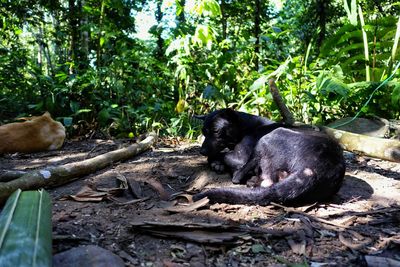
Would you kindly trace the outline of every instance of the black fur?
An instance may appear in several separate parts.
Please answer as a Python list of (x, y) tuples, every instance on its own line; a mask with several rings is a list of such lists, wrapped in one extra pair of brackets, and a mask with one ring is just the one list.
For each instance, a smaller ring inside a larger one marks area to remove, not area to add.
[[(265, 205), (271, 202), (276, 202), (294, 205), (309, 202), (322, 201), (330, 198), (338, 191), (344, 178), (345, 166), (342, 149), (337, 142), (321, 132), (294, 128), (290, 129), (281, 127), (282, 125), (270, 123), (258, 126), (251, 131), (246, 131), (241, 140), (238, 136), (236, 145), (230, 144), (233, 150), (225, 154), (223, 158), (224, 162), (233, 169), (233, 182), (242, 182), (249, 177), (248, 173), (255, 172), (259, 179), (266, 181), (273, 185), (268, 187), (246, 188), (226, 188), (212, 189), (195, 195), (194, 200), (208, 197), (211, 202), (220, 202), (236, 204), (256, 204)], [(203, 130), (207, 135), (202, 147), (207, 146), (214, 143), (208, 143), (207, 138), (214, 134), (212, 138), (217, 143), (222, 137), (218, 136), (219, 132), (234, 132), (239, 131), (238, 124), (225, 122), (222, 127), (216, 127), (218, 131)], [(210, 127), (210, 125), (220, 125), (219, 117), (214, 114), (204, 127)], [(245, 151), (245, 157), (241, 160), (241, 150)], [(233, 166), (235, 161), (239, 162), (238, 166)], [(254, 151), (249, 155), (248, 150)], [(224, 146), (213, 146), (219, 148)], [(256, 143), (254, 150), (252, 149)]]
[(205, 139), (201, 147), (200, 153), (207, 157), (212, 169), (218, 172), (228, 171), (234, 173), (247, 162), (257, 141), (262, 136), (257, 136), (256, 130), (263, 126), (268, 127), (272, 127), (271, 130), (284, 125), (275, 123), (265, 118), (241, 112), (235, 111), (231, 109), (221, 109), (204, 116), (197, 116), (197, 118), (204, 120), (202, 131)]

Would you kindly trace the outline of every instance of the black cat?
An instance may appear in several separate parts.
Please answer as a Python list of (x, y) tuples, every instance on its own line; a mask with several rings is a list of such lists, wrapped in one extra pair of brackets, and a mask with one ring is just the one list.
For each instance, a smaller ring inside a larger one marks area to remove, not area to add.
[(262, 126), (271, 127), (272, 130), (283, 126), (283, 124), (279, 124), (262, 117), (249, 114), (228, 109), (220, 109), (209, 114), (195, 117), (204, 121), (202, 131), (205, 138), (200, 150), (201, 154), (208, 157), (208, 161), (212, 169), (217, 172), (229, 171), (233, 173), (243, 166), (248, 161), (256, 143), (261, 136), (257, 136), (256, 130)]
[[(216, 157), (232, 169), (234, 183), (244, 182), (253, 171), (261, 182), (262, 187), (250, 188), (226, 188), (212, 189), (195, 195), (194, 200), (208, 197), (211, 202), (220, 202), (236, 204), (256, 204), (265, 205), (271, 202), (276, 202), (294, 205), (309, 202), (322, 201), (330, 198), (338, 191), (343, 181), (345, 170), (345, 163), (342, 150), (338, 143), (324, 133), (292, 127), (267, 121), (259, 117), (261, 123), (250, 123), (245, 126), (239, 122), (244, 113), (238, 113), (232, 110), (219, 110), (206, 116), (203, 131), (205, 135), (205, 140), (202, 146), (202, 154), (209, 155), (205, 152), (213, 151), (212, 155), (219, 155)], [(223, 152), (228, 148), (230, 152)]]

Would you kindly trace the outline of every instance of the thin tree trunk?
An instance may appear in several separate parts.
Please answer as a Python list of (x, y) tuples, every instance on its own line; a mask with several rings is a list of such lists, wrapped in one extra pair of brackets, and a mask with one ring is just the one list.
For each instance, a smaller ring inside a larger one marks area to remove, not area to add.
[[(86, 29), (81, 32), (81, 39), (80, 37), (81, 42), (80, 59), (79, 57), (80, 65), (80, 69), (86, 70), (88, 68), (89, 64), (88, 58), (89, 54), (89, 34), (88, 29)], [(80, 17), (80, 25), (88, 25), (89, 21), (88, 19), (88, 15), (85, 13), (83, 13), (83, 7), (85, 4), (85, 0), (81, 0), (83, 1), (79, 1), (79, 8), (81, 16)]]
[[(164, 55), (164, 41), (162, 37), (162, 30), (157, 30), (157, 51), (156, 53), (158, 58), (162, 58)], [(163, 1), (159, 0), (157, 2), (157, 8), (155, 16), (158, 25), (161, 25), (163, 14), (161, 8), (162, 2)]]
[(254, 37), (256, 38), (254, 51), (255, 53), (255, 70), (258, 70), (259, 66), (260, 40), (260, 34), (261, 30), (260, 26), (261, 22), (261, 0), (255, 0), (255, 4), (254, 27)]
[(54, 72), (54, 67), (52, 63), (50, 51), (49, 47), (46, 42), (44, 45), (44, 52), (46, 59), (47, 63), (47, 67), (49, 76), (54, 77), (55, 71)]
[(325, 0), (317, 0), (317, 12), (318, 20), (319, 32), (317, 40), (317, 48), (319, 49), (322, 45), (323, 42), (325, 38), (326, 32), (327, 14), (329, 6), (329, 3)]
[(54, 51), (57, 61), (56, 61), (58, 65), (62, 65), (66, 60), (67, 62), (67, 57), (66, 57), (64, 48), (63, 47), (63, 42), (56, 35), (59, 32), (61, 32), (61, 29), (60, 20), (62, 20), (62, 18), (60, 18), (60, 13), (58, 10), (54, 10), (54, 13), (52, 17), (52, 22), (54, 26), (56, 34), (53, 35), (54, 41)]
[[(78, 30), (78, 25), (76, 17), (77, 17), (76, 10), (75, 1), (73, 0), (69, 0), (69, 9), (68, 16), (70, 32), (70, 42), (69, 61), (75, 63), (76, 63), (77, 59), (77, 50)], [(76, 66), (76, 64), (72, 64), (70, 64), (69, 74), (73, 74), (75, 71), (74, 65)]]
[(105, 0), (104, 0), (102, 1), (101, 2), (101, 6), (99, 22), (98, 28), (99, 28), (98, 42), (97, 53), (96, 52), (97, 60), (97, 68), (99, 69), (102, 65), (101, 55), (102, 43), (102, 36), (101, 32), (102, 32), (104, 16), (105, 8)]
[(40, 26), (39, 31), (39, 36), (37, 38), (38, 48), (37, 61), (37, 65), (40, 71), (40, 73), (42, 73), (43, 65), (43, 52), (44, 48), (43, 47), (43, 43), (42, 36), (43, 36), (42, 32), (42, 28)]
[(223, 40), (227, 39), (227, 21), (226, 8), (226, 4), (225, 0), (221, 0), (221, 2), (220, 6), (222, 18), (221, 22), (222, 26), (222, 36)]

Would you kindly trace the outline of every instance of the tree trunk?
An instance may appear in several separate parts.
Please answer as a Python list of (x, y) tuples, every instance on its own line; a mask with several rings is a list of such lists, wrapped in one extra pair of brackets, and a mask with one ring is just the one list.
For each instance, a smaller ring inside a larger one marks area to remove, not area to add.
[(102, 55), (101, 53), (102, 45), (102, 32), (104, 16), (105, 8), (105, 0), (102, 0), (101, 3), (100, 15), (98, 28), (99, 28), (98, 40), (97, 45), (98, 45), (97, 50), (96, 56), (97, 58), (97, 66), (98, 70), (102, 65), (102, 61), (101, 59)]
[(274, 101), (277, 105), (284, 122), (287, 124), (292, 125), (293, 125), (295, 121), (293, 115), (289, 110), (285, 104), (281, 96), (274, 80), (275, 79), (269, 79), (269, 82), (268, 80), (270, 91), (271, 93)]
[(254, 28), (254, 37), (256, 38), (254, 50), (255, 54), (255, 69), (257, 72), (259, 67), (260, 39), (260, 34), (261, 30), (260, 26), (261, 22), (261, 0), (255, 0)]
[[(88, 55), (89, 57), (89, 34), (88, 29), (84, 29), (86, 30), (82, 30), (80, 35), (81, 47), (79, 55), (80, 69), (81, 70), (85, 70), (88, 68), (89, 64)], [(78, 2), (78, 5), (80, 13), (80, 25), (88, 25), (89, 22), (87, 14), (83, 12), (83, 6), (85, 5), (85, 1), (83, 0)]]
[(76, 8), (74, 0), (69, 0), (68, 20), (69, 24), (70, 32), (70, 42), (69, 57), (69, 61), (75, 63), (75, 64), (70, 64), (69, 74), (73, 74), (75, 71), (74, 65), (76, 66), (77, 57), (77, 50), (78, 30), (79, 26), (77, 20)]
[[(164, 55), (164, 41), (162, 37), (162, 31), (161, 29), (157, 29), (157, 49), (156, 53), (158, 58), (162, 58)], [(157, 2), (157, 7), (155, 17), (156, 17), (157, 25), (160, 26), (162, 21), (163, 15), (161, 8), (162, 2), (163, 1), (159, 0)]]
[(316, 4), (317, 8), (317, 17), (319, 30), (320, 30), (318, 35), (317, 42), (317, 48), (319, 49), (322, 45), (322, 43), (325, 38), (326, 32), (327, 14), (329, 6), (329, 3), (325, 0), (317, 0)]
[(222, 36), (223, 40), (227, 39), (227, 21), (226, 8), (226, 4), (225, 0), (221, 0), (220, 8), (221, 10), (221, 16), (222, 18), (221, 22), (222, 26)]

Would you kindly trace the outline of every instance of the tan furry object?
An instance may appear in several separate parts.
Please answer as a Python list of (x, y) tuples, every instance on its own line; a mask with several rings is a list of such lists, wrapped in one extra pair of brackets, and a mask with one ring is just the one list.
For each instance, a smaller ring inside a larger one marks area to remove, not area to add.
[(61, 123), (53, 120), (47, 111), (43, 115), (23, 118), (19, 118), (26, 121), (6, 124), (0, 126), (0, 154), (7, 153), (22, 152), (26, 153), (49, 150), (59, 149), (63, 144), (65, 137), (65, 128)]

